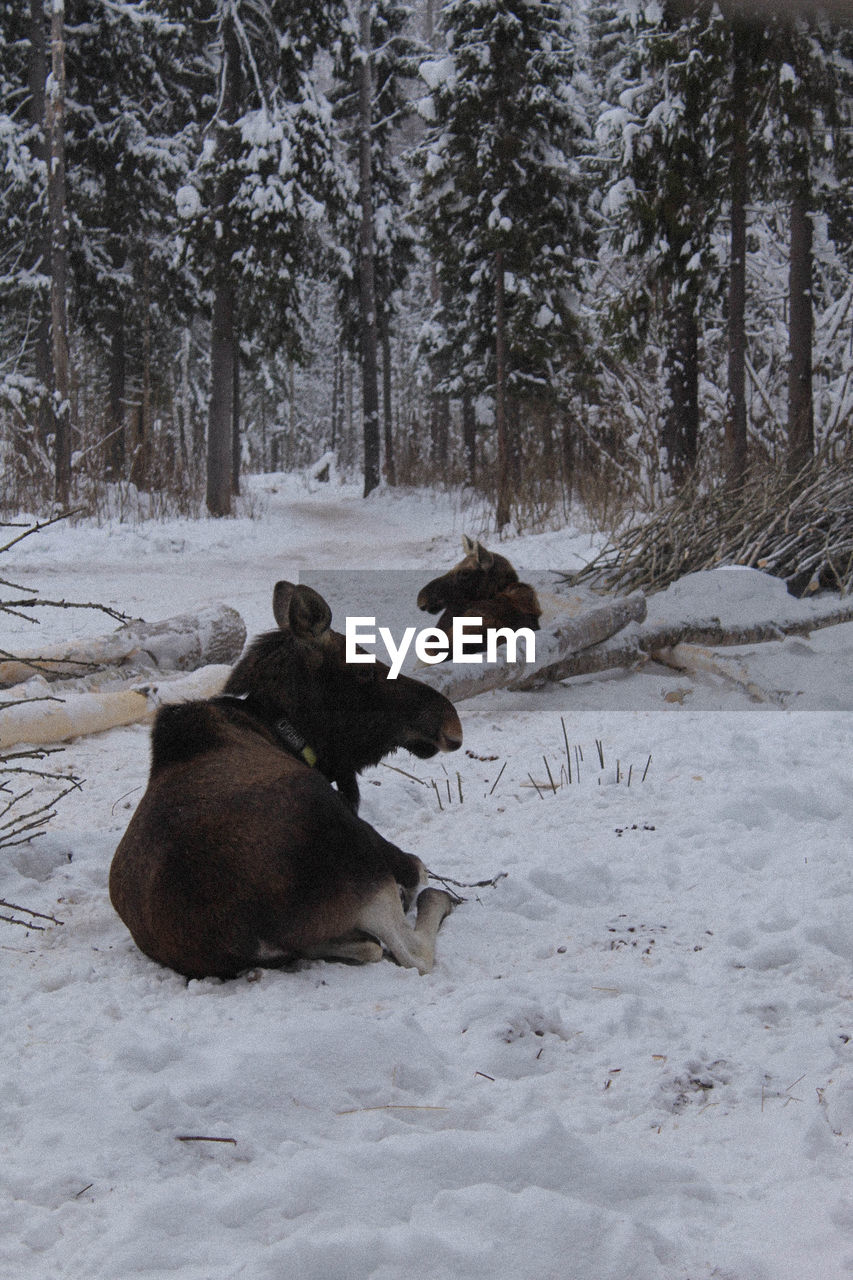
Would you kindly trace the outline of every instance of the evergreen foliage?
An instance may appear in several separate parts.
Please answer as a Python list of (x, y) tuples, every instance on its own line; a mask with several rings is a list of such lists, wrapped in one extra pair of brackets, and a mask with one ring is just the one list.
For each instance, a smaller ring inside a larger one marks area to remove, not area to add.
[[(305, 467), (332, 447), (341, 472), (378, 483), (381, 433), (386, 481), (471, 484), (493, 506), (497, 525), (562, 517), (576, 495), (601, 516), (619, 504), (652, 505), (674, 487), (737, 486), (768, 462), (794, 475), (845, 455), (853, 425), (853, 25), (805, 9), (783, 14), (697, 0), (448, 0), (440, 10), (427, 0), (108, 0), (64, 0), (64, 209), (57, 212), (48, 123), (53, 4), (0, 2), (0, 502), (6, 510), (47, 508), (66, 465), (56, 444), (69, 425), (73, 500), (102, 511), (198, 510), (206, 479), (209, 510), (232, 511), (241, 467)], [(51, 308), (67, 296), (68, 380), (58, 379)], [(370, 70), (369, 164), (365, 170), (363, 75)], [(369, 242), (373, 307), (361, 285)], [(369, 326), (375, 351), (369, 378), (364, 357)]]
[(578, 152), (588, 126), (573, 82), (574, 46), (568, 5), (560, 2), (530, 3), (524, 0), (451, 0), (441, 14), (448, 52), (425, 63), (421, 70), (431, 94), (422, 108), (434, 121), (420, 153), (422, 215), (430, 249), (436, 261), (441, 297), (432, 319), (434, 355), (444, 358), (443, 387), (453, 394), (469, 385), (477, 396), (495, 392), (494, 315), (495, 254), (501, 251), (506, 275), (508, 390), (523, 401), (549, 395), (555, 366), (582, 347), (582, 326), (576, 302), (583, 256), (590, 248)]

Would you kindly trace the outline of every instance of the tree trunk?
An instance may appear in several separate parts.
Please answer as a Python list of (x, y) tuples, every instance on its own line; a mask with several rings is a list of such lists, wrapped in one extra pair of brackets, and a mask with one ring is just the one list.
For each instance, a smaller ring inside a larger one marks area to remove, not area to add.
[(560, 432), (560, 463), (562, 487), (570, 502), (574, 493), (576, 461), (575, 456), (575, 434), (573, 422), (568, 412), (564, 408)]
[(67, 218), (65, 184), (65, 71), (64, 0), (53, 0), (51, 15), (51, 75), (46, 100), (46, 118), (49, 157), (47, 186), (50, 232), (51, 318), (52, 374), (53, 387), (52, 426), (54, 436), (55, 500), (62, 507), (68, 506), (70, 499), (71, 471), (71, 427), (67, 317)]
[(449, 404), (446, 394), (432, 390), (430, 398), (430, 462), (434, 478), (443, 478), (446, 474), (449, 458)]
[(814, 424), (812, 386), (813, 313), (812, 306), (812, 243), (813, 231), (809, 207), (809, 185), (806, 179), (798, 183), (792, 199), (790, 216), (789, 303), (788, 469), (793, 474), (797, 473), (814, 455)]
[(231, 672), (229, 665), (215, 664), (202, 667), (188, 674), (154, 682), (149, 678), (90, 692), (73, 692), (55, 701), (29, 700), (8, 710), (0, 722), (0, 750), (4, 751), (21, 742), (45, 745), (104, 731), (153, 718), (160, 706), (215, 697), (221, 692)]
[(749, 57), (749, 33), (745, 24), (737, 21), (732, 24), (733, 62), (731, 99), (732, 135), (730, 169), (731, 224), (728, 332), (728, 392), (725, 431), (725, 469), (727, 482), (735, 487), (744, 479), (747, 463), (747, 423), (745, 385), (746, 343), (745, 311), (746, 307), (746, 206), (748, 190), (748, 132), (747, 109)]
[(151, 308), (150, 304), (151, 290), (150, 260), (146, 246), (143, 250), (142, 269), (142, 300), (141, 304), (142, 324), (142, 379), (141, 398), (136, 417), (136, 435), (131, 472), (131, 480), (140, 491), (150, 493), (158, 488), (157, 478), (152, 474), (153, 458), (151, 387)]
[(497, 442), (497, 476), (496, 525), (499, 533), (509, 523), (511, 494), (510, 487), (506, 392), (505, 274), (504, 269), (503, 250), (497, 249), (495, 256), (495, 350), (496, 364), (495, 387), (495, 423)]
[(332, 403), (331, 408), (331, 429), (329, 445), (330, 451), (335, 452), (338, 446), (339, 432), (339, 419), (341, 412), (343, 396), (342, 379), (343, 374), (342, 345), (339, 335), (336, 340), (333, 369)]
[(223, 231), (215, 249), (214, 290), (211, 341), (211, 388), (208, 421), (206, 501), (209, 514), (218, 517), (230, 515), (232, 511), (235, 336), (236, 290), (231, 259), (229, 211), (233, 180), (228, 172), (230, 155), (234, 147), (233, 127), (238, 117), (241, 88), (240, 52), (233, 14), (229, 8), (223, 20), (222, 117), (219, 139), (221, 177), (217, 194), (217, 213)]
[[(46, 31), (43, 0), (30, 0), (30, 52), (29, 57), (30, 121), (34, 130), (34, 152), (46, 166), (47, 158), (45, 107), (45, 90), (47, 71)], [(49, 297), (45, 297), (44, 303), (40, 308), (35, 334), (35, 368), (40, 390), (38, 410), (38, 438), (42, 448), (47, 448), (47, 441), (52, 429), (50, 392), (53, 382), (51, 340), (51, 310)], [(48, 227), (44, 227), (34, 267), (35, 271), (47, 274), (50, 266), (51, 242)]]
[(107, 337), (109, 348), (109, 395), (105, 467), (108, 478), (115, 480), (122, 478), (125, 460), (125, 405), (126, 383), (125, 332), (123, 305), (118, 297), (106, 317)]
[(156, 668), (160, 671), (191, 670), (208, 663), (234, 663), (240, 655), (246, 640), (246, 627), (239, 613), (227, 604), (202, 606), (196, 613), (179, 615), (153, 623), (133, 622), (103, 636), (36, 646), (30, 655), (0, 660), (0, 686), (4, 687), (25, 681), (38, 674), (48, 681), (66, 678), (85, 677), (102, 668), (119, 667)]
[(360, 232), (360, 297), (363, 437), (364, 443), (364, 497), (380, 484), (380, 464), (377, 321), (374, 249), (374, 218), (372, 180), (372, 127), (373, 105), (371, 13), (368, 0), (360, 0), (360, 19), (361, 64), (359, 74), (359, 188), (361, 215)]
[(224, 271), (215, 285), (211, 341), (211, 391), (208, 426), (206, 506), (211, 515), (219, 517), (231, 515), (233, 448), (234, 336), (234, 296), (229, 274)]
[(385, 457), (384, 473), (387, 485), (396, 486), (396, 469), (394, 452), (392, 378), (390, 328), (387, 312), (383, 315), (382, 334), (383, 391), (384, 447)]
[(698, 327), (693, 300), (689, 295), (679, 299), (674, 310), (669, 348), (667, 353), (669, 402), (663, 428), (663, 443), (667, 452), (667, 469), (673, 484), (678, 488), (686, 481), (695, 466), (697, 455), (699, 419), (698, 388)]
[(232, 423), (232, 462), (231, 491), (233, 496), (240, 496), (241, 448), (240, 419), (240, 374), (239, 337), (235, 327), (233, 346), (233, 358)]
[(190, 331), (188, 327), (183, 327), (181, 339), (180, 386), (178, 410), (180, 426), (180, 439), (181, 457), (186, 486), (191, 488), (190, 442), (193, 438), (191, 424), (192, 413), (189, 377)]
[(469, 387), (464, 388), (462, 402), (462, 428), (466, 462), (466, 479), (468, 484), (472, 486), (476, 483), (476, 415), (472, 395)]

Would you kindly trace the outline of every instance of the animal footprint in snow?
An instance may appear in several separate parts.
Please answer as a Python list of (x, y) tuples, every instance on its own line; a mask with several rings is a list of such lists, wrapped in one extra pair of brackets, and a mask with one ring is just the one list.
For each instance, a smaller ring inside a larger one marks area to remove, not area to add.
[(731, 1077), (726, 1060), (718, 1059), (706, 1065), (696, 1059), (686, 1064), (684, 1072), (670, 1077), (661, 1083), (658, 1090), (658, 1096), (661, 1103), (668, 1111), (675, 1113), (682, 1111), (692, 1102), (697, 1101), (702, 1105), (709, 1105), (712, 1092), (720, 1086), (730, 1084)]

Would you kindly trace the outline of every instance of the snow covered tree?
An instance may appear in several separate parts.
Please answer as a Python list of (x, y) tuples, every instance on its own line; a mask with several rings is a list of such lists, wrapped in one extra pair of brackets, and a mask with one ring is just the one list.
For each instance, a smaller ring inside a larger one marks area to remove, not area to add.
[(234, 410), (241, 336), (250, 334), (262, 343), (279, 343), (295, 355), (300, 349), (301, 274), (310, 264), (326, 201), (338, 183), (330, 143), (330, 112), (311, 73), (317, 48), (331, 42), (337, 6), (333, 0), (307, 7), (292, 0), (211, 0), (193, 10), (199, 36), (205, 38), (210, 75), (204, 89), (208, 118), (196, 126), (196, 159), (177, 195), (187, 257), (212, 305), (211, 367), (212, 373), (208, 427), (207, 507), (213, 515), (231, 512), (236, 430)]
[(450, 0), (441, 14), (447, 52), (426, 62), (420, 71), (430, 90), (428, 112), (433, 122), (421, 152), (421, 213), (437, 271), (439, 298), (432, 321), (433, 353), (446, 391), (492, 397), (497, 452), (496, 521), (500, 529), (510, 518), (514, 471), (520, 463), (509, 427), (524, 406), (548, 401), (558, 365), (582, 348), (581, 327), (575, 300), (587, 238), (578, 148), (588, 126), (573, 84), (574, 42), (569, 5), (559, 0)]
[[(656, 312), (666, 318), (669, 403), (664, 426), (665, 461), (673, 483), (681, 482), (694, 466), (699, 423), (699, 321), (711, 330), (725, 323), (727, 366), (726, 388), (713, 389), (714, 370), (706, 370), (712, 399), (724, 397), (722, 453), (727, 480), (739, 484), (747, 466), (747, 321), (750, 307), (766, 310), (777, 284), (770, 281), (767, 262), (752, 272), (753, 296), (747, 297), (749, 255), (778, 239), (776, 210), (781, 200), (791, 210), (788, 294), (789, 450), (795, 470), (813, 451), (811, 356), (815, 288), (811, 272), (811, 225), (836, 185), (843, 132), (838, 130), (845, 74), (834, 29), (825, 22), (726, 9), (723, 13), (701, 0), (682, 0), (624, 22), (629, 40), (618, 103), (611, 103), (602, 120), (602, 132), (616, 136), (620, 163), (607, 200), (619, 230), (619, 243), (643, 266), (646, 297), (619, 300), (623, 318), (630, 324)], [(752, 343), (769, 372), (781, 358), (765, 326), (751, 323)], [(725, 278), (723, 234), (728, 229), (728, 285), (725, 296), (718, 285)], [(761, 389), (762, 412), (770, 402)]]
[(338, 221), (343, 260), (339, 274), (339, 299), (344, 341), (361, 355), (364, 430), (364, 490), (367, 495), (379, 482), (379, 421), (378, 350), (382, 349), (385, 476), (390, 485), (396, 482), (391, 417), (390, 356), (394, 294), (404, 283), (413, 258), (413, 234), (404, 217), (410, 183), (399, 153), (400, 129), (412, 110), (407, 87), (416, 75), (419, 46), (406, 35), (413, 11), (398, 0), (350, 0), (348, 19), (335, 48), (335, 111), (353, 178), (353, 196), (342, 209)]
[(45, 446), (49, 425), (44, 416), (41, 438), (25, 441), (24, 425), (29, 410), (48, 412), (48, 394), (52, 383), (49, 322), (49, 279), (45, 173), (44, 92), (46, 77), (46, 19), (39, 0), (33, 0), (28, 14), (14, 0), (5, 0), (0, 6), (0, 233), (0, 288), (3, 298), (0, 329), (0, 402), (13, 407), (22, 427), (18, 442), (27, 449)]
[[(103, 4), (101, 0), (73, 0), (68, 42), (69, 109), (67, 137), (71, 272), (74, 280), (75, 318), (106, 370), (105, 471), (110, 478), (121, 478), (132, 453), (132, 474), (140, 488), (150, 488), (157, 480), (150, 467), (151, 399), (165, 380), (178, 315), (189, 308), (189, 290), (173, 266), (176, 219), (174, 194), (186, 165), (185, 135), (195, 113), (186, 88), (193, 55), (185, 26), (144, 3)], [(134, 431), (127, 420), (128, 402), (138, 400)]]
[[(702, 3), (681, 20), (653, 8), (639, 18), (624, 66), (626, 82), (617, 105), (607, 111), (600, 124), (601, 135), (611, 131), (617, 142), (619, 169), (609, 197), (609, 208), (617, 214), (618, 239), (622, 252), (640, 258), (645, 268), (645, 288), (665, 318), (668, 403), (663, 421), (662, 450), (665, 468), (674, 484), (682, 484), (696, 464), (699, 434), (699, 350), (702, 307), (723, 274), (712, 233), (720, 211), (720, 193), (726, 190), (724, 154), (715, 136), (717, 94), (728, 64), (728, 27), (717, 10)], [(635, 298), (624, 309), (629, 321), (644, 309)]]
[(65, 169), (65, 0), (52, 0), (50, 38), (51, 72), (46, 82), (45, 109), (47, 144), (47, 196), (50, 239), (50, 306), (53, 373), (52, 422), (54, 441), (54, 461), (55, 499), (61, 507), (68, 507), (71, 482), (71, 417), (68, 344), (67, 297), (68, 213), (66, 203)]
[(777, 163), (776, 191), (789, 205), (789, 262), (788, 295), (789, 314), (788, 425), (787, 459), (789, 469), (795, 474), (813, 457), (815, 445), (813, 362), (815, 285), (814, 273), (814, 226), (816, 217), (831, 205), (849, 152), (850, 104), (853, 93), (853, 67), (850, 34), (817, 16), (803, 16), (796, 20), (776, 20), (773, 28), (770, 55), (775, 73), (768, 113), (774, 125), (772, 147)]

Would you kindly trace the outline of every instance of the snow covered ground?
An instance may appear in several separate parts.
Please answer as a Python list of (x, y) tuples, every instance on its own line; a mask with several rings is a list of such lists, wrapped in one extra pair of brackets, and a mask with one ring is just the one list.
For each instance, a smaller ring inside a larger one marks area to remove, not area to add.
[[(845, 626), (761, 648), (759, 683), (796, 693), (788, 707), (753, 702), (733, 688), (655, 668), (584, 679), (532, 693), (491, 692), (459, 705), (466, 741), (457, 755), (421, 763), (402, 753), (364, 776), (362, 815), (437, 872), (460, 881), (488, 880), (442, 926), (435, 971), (425, 978), (387, 962), (362, 968), (320, 963), (234, 982), (186, 981), (142, 957), (108, 904), (109, 860), (146, 782), (148, 729), (133, 726), (68, 744), (61, 763), (86, 779), (39, 841), (1, 854), (0, 895), (63, 920), (40, 934), (0, 924), (4, 996), (0, 1182), (0, 1275), (38, 1280), (456, 1280), (840, 1280), (853, 1274), (853, 880), (850, 861), (853, 628)], [(255, 486), (256, 520), (50, 529), (4, 557), (3, 574), (52, 598), (97, 599), (153, 621), (218, 598), (239, 608), (251, 633), (270, 628), (273, 581), (322, 568), (441, 571), (456, 559), (465, 520), (444, 497), (374, 495), (263, 476)], [(591, 552), (589, 535), (570, 530), (510, 541), (500, 548), (520, 566), (574, 568)], [(101, 616), (58, 611), (41, 624), (45, 638), (111, 629)], [(4, 620), (0, 649), (18, 646), (26, 624)], [(568, 785), (563, 722), (574, 768)]]

